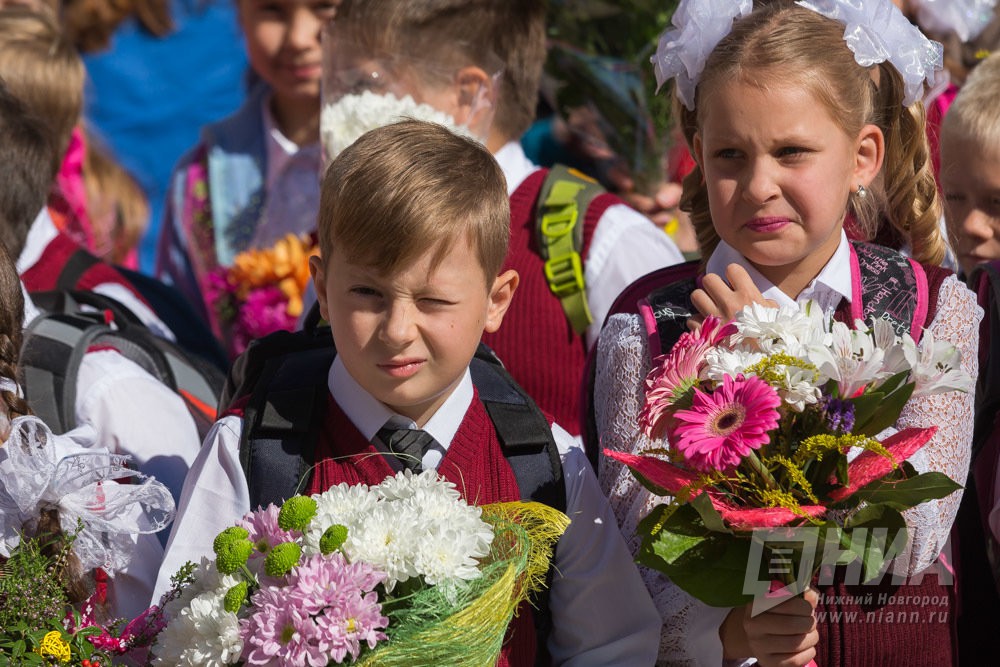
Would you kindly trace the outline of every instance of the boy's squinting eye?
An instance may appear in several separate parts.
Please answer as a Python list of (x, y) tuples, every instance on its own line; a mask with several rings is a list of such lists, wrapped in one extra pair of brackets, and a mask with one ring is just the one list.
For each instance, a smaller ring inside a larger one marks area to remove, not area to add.
[(349, 289), (349, 292), (354, 295), (365, 297), (377, 298), (381, 296), (381, 293), (377, 290), (373, 288), (365, 286), (354, 286)]

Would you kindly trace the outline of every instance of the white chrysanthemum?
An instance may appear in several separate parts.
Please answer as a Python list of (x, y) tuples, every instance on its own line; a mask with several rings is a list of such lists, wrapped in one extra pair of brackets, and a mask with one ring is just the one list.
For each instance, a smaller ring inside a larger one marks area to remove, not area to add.
[(348, 94), (323, 108), (320, 119), (320, 133), (327, 160), (332, 160), (366, 132), (406, 118), (428, 121), (442, 125), (459, 135), (474, 138), (468, 128), (457, 125), (451, 116), (427, 104), (417, 102), (409, 95), (399, 98), (391, 94), (380, 94), (367, 90), (359, 94)]
[(378, 503), (378, 496), (366, 486), (342, 483), (319, 494), (315, 494), (311, 497), (317, 502), (317, 511), (303, 535), (301, 542), (306, 556), (320, 553), (319, 541), (326, 530), (333, 525), (342, 525), (347, 527), (349, 535), (361, 524), (365, 522)]
[(186, 667), (218, 667), (233, 664), (239, 659), (244, 645), (239, 635), (238, 617), (224, 609), (224, 597), (229, 588), (237, 583), (237, 579), (230, 575), (221, 576), (212, 564), (203, 559), (194, 582), (185, 588), (179, 597), (167, 605), (164, 612), (169, 620), (167, 625), (159, 635), (153, 649), (155, 656), (154, 665), (174, 665)]
[(961, 352), (949, 342), (935, 340), (931, 331), (927, 330), (923, 335), (919, 348), (907, 346), (906, 351), (913, 370), (911, 376), (915, 383), (914, 396), (923, 396), (954, 391), (970, 392), (974, 386), (974, 380), (961, 367)]
[(349, 529), (347, 540), (343, 547), (350, 561), (364, 561), (387, 574), (386, 587), (390, 591), (397, 583), (418, 575), (413, 559), (423, 539), (421, 517), (414, 511), (407, 511), (403, 504), (380, 502), (368, 515), (364, 521)]
[(733, 336), (733, 343), (740, 344), (751, 339), (757, 348), (766, 354), (772, 354), (780, 352), (798, 356), (815, 337), (817, 319), (809, 314), (813, 309), (808, 311), (796, 306), (769, 307), (758, 303), (753, 303), (744, 307), (734, 320), (738, 331)]
[(858, 390), (881, 378), (883, 374), (884, 351), (876, 346), (872, 337), (866, 330), (853, 330), (844, 323), (834, 322), (831, 327), (830, 345), (810, 345), (807, 358), (819, 371), (822, 378), (821, 383), (828, 379), (832, 379), (837, 382), (840, 397), (852, 397)]
[(702, 372), (703, 378), (719, 383), (723, 382), (723, 377), (727, 375), (733, 377), (744, 373), (747, 368), (756, 364), (765, 359), (766, 355), (760, 352), (742, 348), (730, 349), (716, 347), (708, 350), (705, 355), (705, 365)]
[(372, 491), (375, 496), (386, 501), (395, 501), (409, 498), (421, 492), (429, 492), (438, 498), (448, 501), (459, 501), (461, 496), (454, 484), (438, 476), (437, 472), (433, 470), (426, 470), (416, 476), (409, 470), (405, 470), (385, 479), (380, 485), (373, 487)]

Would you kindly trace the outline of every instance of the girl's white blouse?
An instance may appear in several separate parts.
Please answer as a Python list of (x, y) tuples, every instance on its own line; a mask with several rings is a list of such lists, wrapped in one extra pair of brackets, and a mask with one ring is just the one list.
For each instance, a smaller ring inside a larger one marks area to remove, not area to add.
[[(644, 379), (651, 368), (645, 335), (638, 316), (617, 314), (609, 319), (599, 339), (595, 391), (595, 415), (602, 448), (638, 453), (664, 443), (653, 443), (639, 430), (637, 417), (644, 400)], [(659, 660), (662, 665), (722, 665), (722, 650), (718, 629), (729, 610), (709, 607), (685, 593), (657, 571), (639, 568), (663, 619)], [(973, 427), (974, 394), (952, 392), (910, 400), (904, 409), (895, 427), (938, 425), (939, 429), (933, 440), (909, 459), (919, 472), (938, 470), (963, 485), (968, 471)], [(978, 373), (979, 323), (983, 316), (974, 294), (954, 276), (947, 277), (940, 287), (937, 313), (929, 328), (936, 340), (948, 340), (962, 352), (963, 368), (975, 378)], [(960, 490), (941, 500), (927, 502), (905, 513), (910, 537), (909, 552), (897, 566), (908, 574), (918, 573), (932, 564), (944, 548), (961, 499)], [(627, 468), (610, 459), (602, 459), (599, 478), (602, 489), (608, 496), (621, 529), (633, 554), (637, 553), (641, 541), (635, 537), (637, 522), (664, 499), (651, 494), (635, 480)]]

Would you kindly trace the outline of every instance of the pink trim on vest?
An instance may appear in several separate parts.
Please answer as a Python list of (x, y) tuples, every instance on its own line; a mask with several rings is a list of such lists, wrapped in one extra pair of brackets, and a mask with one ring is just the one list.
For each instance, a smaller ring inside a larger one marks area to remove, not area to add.
[(929, 300), (928, 289), (921, 289), (920, 285), (928, 285), (927, 276), (921, 264), (912, 259), (908, 259), (913, 270), (917, 286), (917, 301), (916, 306), (911, 324), (910, 334), (915, 343), (919, 343), (921, 338), (924, 326), (926, 322), (926, 318), (928, 313)]
[(853, 322), (857, 320), (864, 320), (864, 315), (862, 293), (862, 279), (859, 261), (854, 246), (849, 243), (850, 255), (851, 277), (852, 296), (851, 305), (851, 314), (852, 322), (848, 323), (853, 329)]
[(649, 353), (651, 360), (664, 353), (660, 345), (660, 340), (657, 328), (657, 323), (653, 309), (647, 299), (643, 298), (638, 303), (638, 312), (641, 318), (645, 332), (649, 347)]

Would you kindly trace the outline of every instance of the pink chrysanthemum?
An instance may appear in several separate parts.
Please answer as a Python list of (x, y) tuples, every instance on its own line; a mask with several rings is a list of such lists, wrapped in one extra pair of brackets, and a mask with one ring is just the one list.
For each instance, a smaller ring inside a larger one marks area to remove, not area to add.
[(684, 393), (697, 382), (707, 351), (716, 345), (724, 338), (736, 332), (736, 327), (732, 323), (724, 325), (716, 316), (708, 316), (697, 331), (683, 333), (668, 354), (658, 356), (653, 362), (653, 367), (646, 379), (646, 400), (639, 417), (639, 425), (650, 438), (662, 437), (668, 423), (672, 405)]
[(356, 661), (365, 643), (370, 649), (387, 637), (383, 631), (388, 624), (388, 618), (382, 615), (377, 595), (372, 589), (385, 580), (385, 574), (364, 563), (348, 563), (339, 552), (330, 556), (316, 555), (307, 558), (289, 574), (285, 585), (265, 586), (253, 595), (251, 602), (254, 610), (250, 617), (240, 622), (240, 633), (245, 643), (244, 658), (249, 665), (326, 665), (329, 661), (342, 662), (349, 655)]
[(301, 534), (297, 531), (286, 531), (281, 529), (278, 524), (279, 508), (272, 503), (265, 509), (259, 509), (251, 513), (238, 522), (238, 525), (244, 528), (249, 532), (248, 539), (254, 546), (254, 550), (251, 554), (251, 559), (265, 557), (276, 544), (293, 541)]
[(778, 407), (782, 401), (774, 389), (758, 377), (740, 378), (725, 376), (722, 384), (711, 395), (695, 389), (692, 409), (676, 411), (672, 442), (693, 468), (703, 471), (726, 470), (735, 467), (748, 452), (768, 442), (768, 431), (776, 427), (779, 419)]

